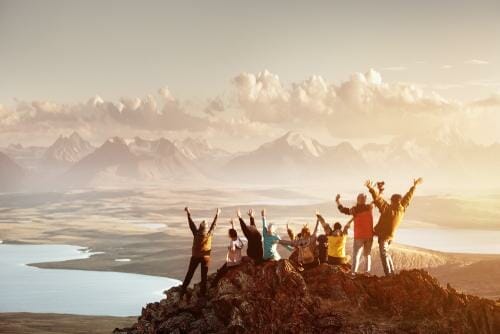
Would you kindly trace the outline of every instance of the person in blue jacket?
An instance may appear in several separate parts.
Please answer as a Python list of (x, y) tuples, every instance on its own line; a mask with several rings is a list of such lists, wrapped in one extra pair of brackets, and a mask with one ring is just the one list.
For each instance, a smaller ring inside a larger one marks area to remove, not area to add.
[[(266, 213), (264, 209), (261, 212), (263, 228), (262, 230), (263, 242), (263, 250), (264, 248), (263, 259), (266, 260), (272, 260), (277, 261), (281, 259), (281, 257), (277, 249), (278, 244), (281, 239), (276, 230), (276, 225), (271, 223), (272, 224), (267, 224), (266, 217)], [(293, 247), (289, 246), (284, 246), (289, 250), (293, 251)]]

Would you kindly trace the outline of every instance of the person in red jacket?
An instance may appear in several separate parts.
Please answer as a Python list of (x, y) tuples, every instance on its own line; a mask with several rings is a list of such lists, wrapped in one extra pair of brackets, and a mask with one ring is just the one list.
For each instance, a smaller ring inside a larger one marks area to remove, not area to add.
[(352, 273), (354, 275), (358, 273), (359, 266), (362, 254), (364, 256), (366, 265), (366, 273), (371, 272), (371, 252), (373, 241), (373, 204), (366, 204), (367, 195), (360, 193), (357, 197), (357, 201), (356, 205), (350, 208), (344, 207), (340, 202), (340, 195), (338, 194), (335, 199), (339, 210), (342, 213), (353, 216), (354, 228), (353, 257)]

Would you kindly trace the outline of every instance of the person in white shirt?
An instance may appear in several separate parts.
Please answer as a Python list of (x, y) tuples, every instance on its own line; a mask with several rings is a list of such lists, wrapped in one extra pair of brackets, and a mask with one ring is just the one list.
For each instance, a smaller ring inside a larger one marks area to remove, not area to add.
[(216, 286), (221, 278), (232, 268), (237, 266), (241, 264), (242, 258), (242, 249), (248, 242), (245, 237), (239, 237), (237, 232), (234, 226), (234, 219), (230, 219), (231, 227), (228, 231), (228, 235), (230, 239), (230, 242), (228, 247), (228, 251), (226, 255), (226, 262), (221, 268), (217, 270), (216, 276), (212, 282), (211, 286)]

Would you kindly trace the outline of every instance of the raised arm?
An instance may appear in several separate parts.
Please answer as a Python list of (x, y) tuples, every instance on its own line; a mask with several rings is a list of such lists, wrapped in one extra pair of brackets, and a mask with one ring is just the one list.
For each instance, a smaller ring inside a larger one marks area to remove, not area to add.
[(298, 246), (297, 245), (297, 241), (293, 240), (286, 240), (278, 239), (278, 243), (286, 248), (290, 251), (294, 251), (294, 247)]
[(253, 209), (249, 209), (247, 214), (248, 214), (250, 221), (250, 225), (254, 226), (254, 227), (256, 226), (255, 221), (253, 214)]
[(352, 222), (353, 222), (354, 218), (352, 218), (344, 227), (343, 231), (343, 235), (347, 235)]
[(317, 232), (319, 224), (319, 220), (317, 219), (314, 230), (312, 234), (314, 236), (318, 235), (317, 234)]
[(293, 231), (289, 226), (287, 223), (287, 233), (290, 239), (290, 240), (294, 240), (295, 238), (294, 232)]
[(349, 215), (351, 214), (350, 209), (343, 206), (340, 202), (340, 198), (341, 198), (340, 194), (337, 194), (335, 200), (337, 207), (340, 212), (344, 214)]
[(241, 213), (241, 212), (238, 208), (237, 212), (237, 216), (239, 220), (240, 224), (240, 226), (245, 236), (249, 235), (248, 234), (248, 228), (246, 224), (242, 218)]
[(186, 212), (188, 220), (188, 222), (190, 229), (191, 230), (193, 235), (195, 235), (197, 231), (197, 230), (196, 226), (191, 217), (190, 209), (187, 207), (185, 207), (184, 210)]
[(413, 195), (417, 185), (421, 184), (423, 181), (423, 179), (422, 178), (418, 178), (413, 181), (413, 185), (409, 190), (403, 197), (401, 201), (401, 205), (406, 209), (409, 205), (413, 197)]
[(368, 189), (373, 198), (373, 202), (377, 207), (381, 213), (382, 212), (385, 211), (389, 206), (389, 204), (381, 197), (380, 193), (376, 189), (375, 191), (374, 185), (371, 181), (367, 180), (365, 183), (365, 185)]
[(331, 229), (330, 226), (326, 223), (325, 219), (318, 213), (320, 212), (316, 212), (316, 215), (317, 219), (322, 226), (326, 234), (330, 234), (331, 233)]
[(219, 208), (217, 208), (216, 213), (214, 217), (213, 221), (208, 232), (208, 234), (212, 234), (216, 226), (216, 223), (219, 216), (221, 212), (221, 209)]
[(261, 212), (262, 220), (262, 224), (263, 228), (262, 231), (263, 235), (267, 234), (267, 225), (265, 212), (264, 208)]
[(338, 210), (342, 213), (347, 215), (351, 215), (352, 214), (350, 209), (343, 206), (340, 202), (340, 194), (337, 194), (336, 198), (335, 199), (336, 205), (337, 203)]

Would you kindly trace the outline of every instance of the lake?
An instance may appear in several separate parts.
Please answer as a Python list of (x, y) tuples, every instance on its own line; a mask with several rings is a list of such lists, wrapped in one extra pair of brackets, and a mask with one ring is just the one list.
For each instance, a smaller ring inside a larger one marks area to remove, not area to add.
[(500, 254), (500, 231), (496, 230), (451, 229), (442, 228), (431, 226), (425, 228), (400, 228), (396, 233), (395, 241), (398, 243), (429, 249), (446, 252), (468, 253), (487, 254)]
[(149, 302), (160, 301), (163, 297), (163, 291), (180, 284), (178, 280), (153, 276), (113, 272), (76, 270), (42, 269), (26, 265), (32, 263), (47, 262), (86, 258), (91, 255), (87, 252), (82, 251), (81, 247), (66, 245), (20, 245), (0, 244), (0, 312), (66, 313), (70, 314), (93, 315), (129, 316), (140, 314), (141, 308)]

